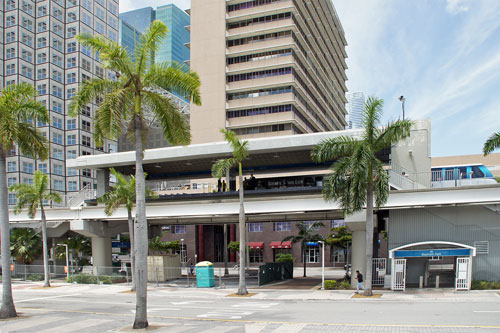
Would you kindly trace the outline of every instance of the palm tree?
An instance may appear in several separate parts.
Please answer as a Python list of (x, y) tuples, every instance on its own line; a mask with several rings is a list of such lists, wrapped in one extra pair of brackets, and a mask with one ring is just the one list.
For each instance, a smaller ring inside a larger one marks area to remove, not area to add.
[(323, 184), (323, 198), (328, 201), (339, 201), (346, 216), (355, 212), (360, 211), (366, 206), (366, 287), (364, 295), (368, 296), (372, 295), (371, 281), (372, 277), (373, 222), (374, 196), (376, 206), (379, 207), (387, 201), (389, 191), (388, 182), (388, 176), (381, 161), (376, 157), (378, 153), (410, 135), (410, 130), (413, 122), (406, 120), (400, 120), (390, 123), (384, 127), (378, 127), (382, 116), (383, 100), (372, 97), (368, 97), (363, 113), (363, 125), (365, 130), (360, 140), (347, 136), (342, 136), (324, 140), (313, 149), (311, 156), (314, 161), (319, 162), (335, 161), (331, 168), (332, 173), (325, 178)]
[(239, 223), (240, 255), (239, 278), (239, 285), (237, 293), (239, 295), (244, 295), (248, 294), (246, 287), (245, 277), (246, 247), (245, 249), (246, 231), (244, 203), (244, 190), (243, 185), (242, 162), (248, 155), (248, 141), (244, 140), (244, 141), (239, 140), (236, 134), (232, 130), (221, 129), (220, 131), (233, 150), (231, 158), (223, 159), (218, 160), (212, 167), (212, 176), (216, 178), (224, 177), (233, 166), (237, 164), (239, 172)]
[[(109, 170), (116, 178), (116, 182), (114, 186), (100, 198), (98, 198), (98, 201), (105, 204), (105, 211), (106, 215), (110, 216), (122, 205), (126, 206), (128, 217), (128, 222), (131, 250), (130, 248), (131, 258), (132, 284), (132, 291), (136, 290), (134, 275), (135, 268), (134, 239), (134, 228), (132, 216), (132, 212), (136, 199), (136, 180), (134, 176), (131, 176), (129, 181), (124, 175), (112, 168)], [(154, 192), (146, 188), (146, 196), (149, 197), (154, 196)]]
[(15, 228), (11, 230), (10, 238), (11, 244), (10, 248), (12, 256), (16, 258), (16, 260), (22, 262), (27, 265), (31, 264), (34, 260), (38, 257), (42, 250), (42, 243), (40, 235), (34, 229), (28, 228)]
[[(43, 104), (35, 100), (36, 92), (34, 87), (25, 83), (20, 83), (22, 84), (7, 86), (0, 93), (0, 215), (2, 266), (2, 272), (10, 272), (10, 247), (8, 201), (8, 192), (6, 178), (6, 162), (7, 152), (17, 145), (22, 153), (28, 156), (37, 157), (42, 160), (47, 158), (48, 153), (47, 142), (40, 132), (33, 128), (32, 121), (38, 121), (49, 122), (48, 112)], [(2, 281), (2, 302), (0, 310), (0, 319), (9, 318), (17, 316), (12, 296), (11, 279), (10, 274), (3, 274)]]
[(149, 109), (161, 126), (166, 139), (172, 144), (189, 144), (190, 140), (189, 123), (185, 115), (180, 112), (167, 96), (161, 94), (160, 89), (174, 91), (196, 104), (200, 105), (199, 87), (200, 83), (198, 75), (175, 63), (154, 63), (154, 55), (169, 30), (161, 21), (154, 21), (142, 36), (135, 50), (135, 61), (131, 59), (125, 48), (103, 37), (83, 34), (76, 37), (80, 43), (98, 53), (104, 68), (117, 73), (117, 80), (96, 77), (84, 82), (73, 99), (70, 109), (70, 116), (76, 116), (84, 106), (98, 98), (102, 101), (94, 117), (94, 139), (98, 145), (102, 145), (104, 138), (117, 139), (126, 128), (129, 139), (135, 143), (135, 151), (136, 163), (135, 167), (136, 187), (135, 249), (136, 267), (135, 275), (136, 283), (136, 313), (133, 328), (138, 329), (147, 327), (147, 260), (148, 242), (145, 197), (145, 183), (143, 165), (144, 140), (147, 129), (145, 108)]
[(301, 249), (303, 261), (303, 266), (304, 270), (303, 277), (306, 277), (306, 258), (307, 242), (313, 242), (322, 241), (323, 237), (318, 234), (314, 234), (314, 231), (318, 228), (325, 225), (321, 222), (316, 222), (310, 225), (303, 222), (299, 222), (295, 224), (298, 229), (298, 234), (295, 236), (288, 236), (283, 239), (283, 241), (291, 241), (295, 243), (301, 242)]
[(497, 133), (492, 134), (485, 143), (483, 149), (484, 156), (486, 156), (492, 152), (496, 149), (500, 147), (500, 132), (495, 132)]
[(50, 287), (50, 281), (48, 259), (48, 247), (47, 240), (46, 219), (44, 207), (44, 202), (53, 201), (59, 204), (62, 200), (60, 194), (56, 192), (52, 192), (48, 189), (50, 181), (49, 177), (41, 172), (40, 170), (36, 170), (34, 177), (34, 184), (17, 184), (13, 185), (8, 189), (12, 192), (15, 192), (18, 200), (15, 210), (16, 215), (26, 206), (28, 206), (28, 216), (32, 219), (34, 218), (37, 212), (38, 208), (40, 208), (41, 218), (43, 249), (44, 277), (44, 287)]

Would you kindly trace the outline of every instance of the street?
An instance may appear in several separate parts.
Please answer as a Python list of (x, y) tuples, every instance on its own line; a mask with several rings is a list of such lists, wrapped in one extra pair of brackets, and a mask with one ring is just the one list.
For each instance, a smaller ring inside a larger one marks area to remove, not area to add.
[[(346, 332), (500, 332), (500, 297), (497, 293), (479, 294), (462, 294), (452, 298), (434, 298), (429, 294), (418, 299), (391, 298), (385, 295), (379, 299), (352, 299), (352, 292), (347, 291), (337, 295), (335, 299), (307, 299), (312, 292), (287, 290), (252, 290), (257, 295), (250, 297), (228, 297), (232, 289), (223, 290), (184, 288), (160, 288), (149, 290), (149, 323), (156, 332)], [(135, 307), (135, 295), (128, 292), (126, 287), (121, 286), (65, 285), (45, 290), (31, 285), (14, 285), (15, 304), (22, 318), (0, 322), (0, 332), (113, 332), (128, 331), (133, 322)], [(341, 292), (316, 291), (317, 295), (322, 295)]]

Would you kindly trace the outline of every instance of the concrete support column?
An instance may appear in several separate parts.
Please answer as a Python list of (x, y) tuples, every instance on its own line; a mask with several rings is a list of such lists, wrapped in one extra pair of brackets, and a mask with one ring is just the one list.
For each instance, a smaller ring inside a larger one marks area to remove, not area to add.
[(353, 231), (352, 234), (351, 262), (352, 263), (351, 274), (351, 286), (356, 287), (357, 282), (355, 273), (358, 269), (365, 277), (366, 259), (366, 230), (360, 230), (358, 231)]
[(96, 175), (96, 181), (97, 185), (96, 192), (96, 196), (99, 197), (103, 196), (108, 190), (109, 188), (109, 170), (107, 169), (98, 169)]
[(102, 275), (105, 274), (112, 274), (112, 246), (111, 237), (102, 237), (94, 236), (91, 237), (92, 249), (92, 259), (94, 270), (94, 274)]

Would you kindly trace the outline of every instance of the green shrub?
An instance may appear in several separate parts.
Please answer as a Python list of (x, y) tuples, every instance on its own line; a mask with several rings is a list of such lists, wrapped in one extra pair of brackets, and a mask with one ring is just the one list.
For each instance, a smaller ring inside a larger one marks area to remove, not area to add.
[(27, 280), (34, 281), (42, 281), (44, 280), (44, 276), (41, 274), (31, 274), (27, 276)]
[(351, 284), (347, 281), (342, 281), (340, 284), (340, 289), (346, 289), (346, 290), (351, 288)]
[(280, 253), (276, 255), (276, 262), (282, 263), (283, 262), (292, 262), (294, 261), (294, 257), (290, 254)]
[(337, 289), (338, 285), (338, 282), (335, 280), (326, 280), (325, 279), (324, 284), (326, 290), (330, 290)]
[(78, 274), (68, 277), (66, 281), (70, 283), (74, 282), (80, 284), (96, 284), (100, 283), (104, 284), (123, 283), (127, 282), (126, 277), (119, 275), (104, 275), (96, 276), (88, 274)]
[(474, 290), (483, 290), (496, 289), (500, 289), (500, 281), (489, 281), (477, 280), (473, 280), (471, 284), (471, 289)]

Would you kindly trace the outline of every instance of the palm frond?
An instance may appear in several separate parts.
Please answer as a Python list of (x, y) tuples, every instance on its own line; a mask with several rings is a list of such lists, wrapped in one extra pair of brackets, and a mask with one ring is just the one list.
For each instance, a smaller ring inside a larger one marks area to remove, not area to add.
[(144, 82), (145, 87), (159, 87), (165, 90), (175, 92), (197, 105), (201, 105), (201, 101), (199, 89), (201, 84), (198, 75), (194, 72), (190, 71), (189, 67), (173, 62), (171, 63), (163, 62), (152, 65), (145, 77)]
[(355, 138), (347, 136), (340, 136), (334, 138), (326, 139), (322, 141), (317, 145), (313, 149), (311, 153), (311, 159), (317, 163), (333, 161), (339, 158), (351, 155), (356, 148), (360, 143)]
[(414, 123), (409, 120), (399, 120), (394, 122), (390, 123), (382, 129), (378, 128), (375, 130), (374, 137), (374, 141), (373, 146), (375, 151), (377, 152), (389, 147), (397, 142), (410, 136), (410, 132), (412, 127)]
[(381, 162), (376, 159), (376, 164), (374, 170), (374, 186), (375, 204), (377, 208), (378, 208), (387, 202), (388, 197), (389, 193), (389, 177)]
[(382, 116), (383, 108), (384, 101), (380, 99), (370, 96), (365, 104), (363, 112), (362, 126), (364, 127), (365, 131), (364, 135), (367, 142), (373, 142), (376, 128), (377, 128), (379, 123)]
[(216, 161), (217, 162), (212, 165), (212, 177), (217, 178), (225, 177), (227, 173), (227, 171), (231, 169), (238, 161), (234, 158), (228, 158), (226, 159), (220, 159)]
[(167, 97), (151, 91), (143, 91), (142, 94), (144, 102), (151, 110), (155, 115), (162, 127), (165, 138), (174, 145), (186, 145), (190, 143), (191, 138), (188, 118), (175, 107)]
[(496, 149), (500, 147), (500, 132), (495, 132), (497, 133), (492, 134), (485, 143), (483, 147), (483, 151), (485, 157)]
[(31, 124), (27, 123), (18, 123), (16, 128), (13, 128), (14, 133), (13, 139), (18, 145), (22, 153), (26, 154), (33, 157), (37, 157), (42, 160), (44, 160), (48, 158), (49, 149), (47, 140), (38, 129), (33, 128)]
[(140, 75), (144, 72), (147, 65), (151, 65), (150, 62), (155, 52), (159, 50), (160, 44), (162, 40), (166, 37), (168, 30), (165, 24), (159, 20), (154, 20), (151, 24), (147, 30), (141, 35), (140, 39), (135, 51), (136, 67), (136, 72)]
[(248, 141), (246, 140), (241, 140), (239, 139), (234, 131), (225, 129), (221, 129), (220, 131), (224, 136), (225, 140), (228, 142), (231, 147), (233, 151), (233, 156), (238, 162), (242, 162), (247, 157), (249, 153), (248, 148)]
[(75, 96), (71, 100), (69, 114), (72, 118), (78, 116), (82, 108), (93, 101), (97, 97), (101, 96), (107, 92), (115, 90), (120, 88), (120, 82), (96, 77), (89, 80), (87, 80), (81, 85), (79, 90)]

